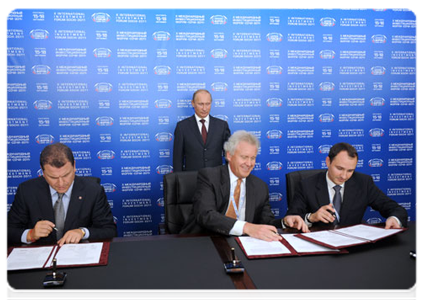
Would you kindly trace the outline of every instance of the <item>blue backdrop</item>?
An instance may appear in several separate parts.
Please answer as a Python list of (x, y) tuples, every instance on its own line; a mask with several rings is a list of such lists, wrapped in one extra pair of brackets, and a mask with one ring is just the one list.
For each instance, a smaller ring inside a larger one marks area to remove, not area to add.
[[(100, 176), (117, 223), (120, 236), (136, 236), (157, 234), (158, 224), (164, 221), (163, 196), (163, 175), (172, 172), (173, 131), (177, 122), (193, 114), (190, 102), (192, 93), (199, 88), (209, 89), (213, 96), (212, 115), (227, 120), (232, 132), (241, 129), (253, 132), (262, 143), (253, 173), (268, 183), (272, 208), (276, 216), (282, 217), (286, 210), (285, 174), (292, 171), (325, 167), (325, 158), (331, 145), (343, 141), (353, 144), (359, 152), (358, 171), (372, 175), (377, 185), (393, 199), (406, 208), (411, 220), (415, 220), (416, 195), (415, 180), (416, 25), (414, 12), (403, 10), (205, 10), (70, 10), (18, 9), (9, 14), (7, 31), (8, 113), (8, 207), (12, 203), (17, 187), (21, 182), (42, 174), (39, 165), (39, 153), (48, 143), (63, 142), (74, 151), (78, 176)], [(369, 210), (364, 218), (370, 223), (383, 221), (378, 213)]]

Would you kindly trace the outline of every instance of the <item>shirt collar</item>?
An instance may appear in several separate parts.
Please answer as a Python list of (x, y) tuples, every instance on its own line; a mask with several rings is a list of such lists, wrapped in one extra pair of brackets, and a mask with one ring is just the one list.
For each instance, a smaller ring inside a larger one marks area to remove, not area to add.
[(195, 114), (194, 113), (197, 123), (199, 123), (201, 119), (204, 119), (207, 124), (209, 123), (210, 115), (208, 115), (204, 118), (201, 118)]
[[(70, 198), (72, 191), (74, 183), (74, 180), (68, 189), (64, 194), (65, 195), (69, 198)], [(49, 185), (50, 192), (52, 197), (57, 193), (59, 193)]]
[[(228, 161), (228, 167), (230, 179), (230, 183), (236, 182), (238, 179), (238, 177), (234, 174), (233, 173), (230, 167), (230, 163)], [(242, 178), (242, 182), (245, 183), (246, 178)]]

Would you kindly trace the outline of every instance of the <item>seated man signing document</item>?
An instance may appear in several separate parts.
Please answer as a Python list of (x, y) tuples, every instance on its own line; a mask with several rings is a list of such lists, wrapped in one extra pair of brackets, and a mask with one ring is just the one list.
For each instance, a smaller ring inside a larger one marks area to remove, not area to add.
[(91, 178), (80, 177), (76, 175), (75, 161), (71, 149), (62, 143), (50, 144), (42, 150), (40, 157), (40, 165), (43, 171), (43, 176), (28, 180), (19, 185), (11, 208), (8, 214), (8, 240), (10, 244), (25, 243), (57, 243), (61, 246), (68, 243), (77, 243), (84, 239), (98, 240), (114, 238), (117, 234), (116, 225), (103, 187)]
[[(259, 141), (254, 135), (242, 130), (234, 133), (224, 145), (228, 165), (201, 169), (198, 174), (197, 181), (197, 189), (193, 198), (193, 213), (181, 233), (195, 233), (205, 231), (209, 231), (227, 235), (247, 235), (268, 241), (274, 241), (281, 240), (281, 236), (277, 234), (277, 227), (282, 227), (281, 220), (275, 220), (269, 202), (269, 192), (266, 183), (250, 173), (254, 167), (259, 146)], [(303, 231), (308, 231), (306, 224), (299, 216), (290, 218), (288, 225)]]
[(356, 149), (348, 143), (339, 143), (332, 146), (326, 159), (327, 171), (309, 177), (302, 180), (296, 190), (294, 198), (290, 206), (284, 219), (284, 223), (288, 223), (299, 216), (304, 219), (308, 226), (315, 224), (332, 224), (342, 226), (356, 225), (361, 223), (366, 210), (369, 206), (380, 213), (386, 219), (385, 229), (395, 229), (407, 226), (407, 213), (405, 209), (395, 201), (386, 196), (374, 183), (372, 177), (355, 171), (358, 160), (358, 155)]

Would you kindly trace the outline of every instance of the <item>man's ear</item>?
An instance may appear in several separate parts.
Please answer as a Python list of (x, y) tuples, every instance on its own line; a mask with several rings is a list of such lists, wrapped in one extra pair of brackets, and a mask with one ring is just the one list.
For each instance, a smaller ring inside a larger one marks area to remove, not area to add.
[(225, 157), (228, 162), (230, 162), (232, 156), (231, 155), (229, 152), (225, 152)]

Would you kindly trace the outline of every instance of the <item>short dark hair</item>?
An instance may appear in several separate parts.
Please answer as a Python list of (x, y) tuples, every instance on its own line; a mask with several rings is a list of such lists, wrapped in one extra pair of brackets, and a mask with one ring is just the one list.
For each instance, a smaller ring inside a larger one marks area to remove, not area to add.
[(335, 157), (342, 151), (347, 151), (349, 157), (353, 158), (357, 158), (358, 161), (358, 154), (356, 149), (351, 145), (347, 143), (342, 142), (334, 145), (330, 148), (328, 156), (330, 160), (331, 163)]
[(193, 94), (192, 98), (192, 102), (195, 102), (195, 98), (197, 94), (201, 92), (205, 92), (205, 93), (209, 94), (211, 101), (213, 101), (211, 93), (208, 90), (204, 89), (200, 89), (196, 91)]
[(44, 165), (48, 164), (54, 167), (59, 168), (63, 166), (69, 161), (73, 167), (74, 165), (74, 157), (72, 152), (70, 148), (64, 144), (60, 143), (56, 143), (47, 146), (43, 149), (40, 155), (40, 165), (43, 171), (44, 169)]

